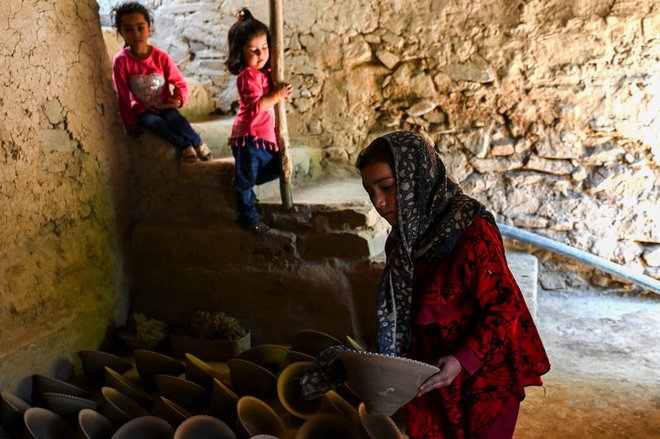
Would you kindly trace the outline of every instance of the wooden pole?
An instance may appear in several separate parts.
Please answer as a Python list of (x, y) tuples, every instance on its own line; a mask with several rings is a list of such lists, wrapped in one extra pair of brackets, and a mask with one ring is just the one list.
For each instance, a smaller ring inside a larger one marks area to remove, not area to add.
[[(291, 209), (293, 205), (291, 190), (292, 166), (290, 155), (290, 147), (286, 114), (286, 101), (282, 100), (275, 106), (276, 128), (276, 135), (280, 149), (281, 163), (280, 190), (282, 202), (285, 209)], [(272, 79), (274, 84), (279, 84), (284, 82), (284, 49), (282, 0), (270, 0), (270, 28), (272, 40), (271, 43), (270, 62)]]

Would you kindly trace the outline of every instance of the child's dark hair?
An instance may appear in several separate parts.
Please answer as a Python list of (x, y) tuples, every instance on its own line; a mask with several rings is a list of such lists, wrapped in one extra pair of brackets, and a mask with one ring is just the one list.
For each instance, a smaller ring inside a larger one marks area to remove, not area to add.
[[(270, 50), (271, 44), (271, 35), (268, 27), (262, 22), (254, 18), (251, 12), (246, 8), (242, 8), (237, 15), (238, 21), (232, 25), (228, 32), (228, 55), (225, 64), (227, 68), (232, 74), (237, 75), (245, 65), (243, 57), (243, 47), (253, 38), (263, 34), (267, 35), (267, 42)], [(265, 66), (266, 68), (270, 66), (270, 57)]]
[(129, 2), (123, 3), (113, 8), (110, 15), (113, 26), (115, 29), (120, 30), (122, 16), (134, 13), (141, 13), (144, 17), (147, 24), (151, 26), (152, 22), (151, 14), (147, 8), (138, 2), (132, 1), (134, 2)]
[(395, 169), (394, 160), (389, 141), (383, 137), (379, 137), (372, 142), (363, 150), (358, 155), (355, 165), (357, 169), (361, 171), (369, 164), (377, 162), (387, 163), (394, 172)]

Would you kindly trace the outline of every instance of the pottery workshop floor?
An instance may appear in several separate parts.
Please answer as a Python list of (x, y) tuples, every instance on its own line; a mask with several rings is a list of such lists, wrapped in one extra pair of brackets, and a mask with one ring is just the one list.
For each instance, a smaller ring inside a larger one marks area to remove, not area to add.
[(522, 404), (515, 437), (523, 439), (530, 438), (577, 439), (588, 438), (660, 438), (660, 303), (656, 297), (645, 300), (582, 294), (578, 292), (538, 292), (538, 325), (552, 364), (552, 369), (544, 378), (545, 388), (528, 388), (526, 400)]

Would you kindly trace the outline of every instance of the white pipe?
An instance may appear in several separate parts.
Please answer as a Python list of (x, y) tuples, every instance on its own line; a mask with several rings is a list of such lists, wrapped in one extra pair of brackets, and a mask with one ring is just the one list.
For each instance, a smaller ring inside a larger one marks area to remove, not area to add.
[(560, 254), (574, 259), (580, 262), (588, 264), (596, 268), (614, 275), (649, 289), (655, 293), (660, 295), (660, 281), (648, 276), (634, 272), (629, 268), (584, 251), (542, 236), (504, 224), (498, 223), (498, 227), (503, 235), (534, 246)]

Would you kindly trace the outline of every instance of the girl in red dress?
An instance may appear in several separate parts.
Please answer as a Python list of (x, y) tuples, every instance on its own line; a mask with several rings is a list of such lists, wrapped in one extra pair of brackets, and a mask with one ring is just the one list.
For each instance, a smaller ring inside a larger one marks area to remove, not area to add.
[(549, 371), (550, 365), (538, 333), (518, 286), (507, 265), (501, 237), (493, 216), (478, 201), (463, 194), (459, 187), (447, 177), (444, 165), (429, 142), (413, 132), (395, 132), (376, 139), (358, 157), (356, 166), (360, 170), (364, 186), (377, 210), (393, 227), (386, 246), (387, 260), (378, 295), (377, 349), (380, 353), (403, 356), (438, 366), (442, 370), (420, 386), (417, 397), (406, 405), (406, 424), (410, 439), (469, 438), (512, 438), (520, 402), (525, 397), (524, 386), (542, 384), (540, 376)]

